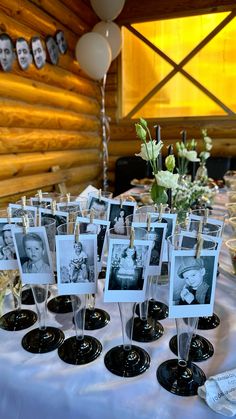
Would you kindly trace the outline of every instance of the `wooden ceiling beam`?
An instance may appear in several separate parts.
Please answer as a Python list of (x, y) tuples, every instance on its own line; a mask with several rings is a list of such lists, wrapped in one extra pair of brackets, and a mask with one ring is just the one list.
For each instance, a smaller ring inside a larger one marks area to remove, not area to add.
[(236, 9), (236, 4), (235, 0), (199, 0), (195, 1), (191, 0), (173, 0), (169, 1), (163, 0), (148, 0), (144, 1), (130, 0), (126, 0), (124, 7), (116, 21), (119, 25), (136, 23), (139, 22), (151, 21), (164, 19), (202, 14), (228, 11)]

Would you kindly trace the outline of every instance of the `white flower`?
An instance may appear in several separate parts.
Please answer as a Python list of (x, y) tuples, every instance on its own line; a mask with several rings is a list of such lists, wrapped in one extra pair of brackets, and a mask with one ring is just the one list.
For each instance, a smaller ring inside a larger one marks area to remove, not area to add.
[(161, 141), (158, 143), (157, 144), (155, 140), (150, 140), (150, 141), (143, 144), (141, 144), (141, 150), (139, 154), (134, 154), (137, 156), (139, 156), (144, 160), (148, 161), (157, 159), (158, 156), (162, 147), (163, 147), (163, 142)]
[(201, 160), (197, 157), (197, 152), (194, 150), (189, 150), (191, 151), (187, 151), (185, 154), (185, 158), (189, 161), (193, 162), (197, 162)]
[(174, 189), (177, 187), (178, 183), (179, 175), (177, 174), (173, 174), (167, 170), (165, 171), (160, 171), (156, 174), (155, 175), (156, 181), (158, 185), (168, 189)]
[(206, 160), (210, 157), (210, 153), (206, 151), (204, 151), (200, 153), (200, 158), (204, 160)]
[(209, 151), (212, 149), (212, 143), (206, 143), (205, 146), (206, 150)]

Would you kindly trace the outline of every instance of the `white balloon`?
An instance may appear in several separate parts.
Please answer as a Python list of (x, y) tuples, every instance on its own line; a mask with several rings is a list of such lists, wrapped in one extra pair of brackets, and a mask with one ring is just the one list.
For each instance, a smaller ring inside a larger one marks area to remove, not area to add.
[(107, 22), (101, 21), (94, 26), (93, 31), (99, 33), (104, 36), (107, 40), (110, 46), (112, 55), (112, 60), (116, 58), (120, 52), (121, 48), (121, 32), (119, 27), (116, 23), (112, 22)]
[(80, 66), (84, 72), (92, 78), (96, 80), (102, 79), (107, 72), (111, 62), (111, 50), (108, 41), (100, 34), (93, 32), (89, 32), (81, 36), (76, 45), (75, 54)]
[(101, 20), (106, 21), (111, 21), (115, 19), (120, 13), (123, 8), (125, 1), (126, 0), (90, 0), (91, 4), (92, 7), (95, 12), (100, 18)]

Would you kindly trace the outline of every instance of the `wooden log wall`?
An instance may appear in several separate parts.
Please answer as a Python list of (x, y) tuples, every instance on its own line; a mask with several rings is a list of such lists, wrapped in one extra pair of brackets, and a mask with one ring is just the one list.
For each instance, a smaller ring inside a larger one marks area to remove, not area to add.
[[(100, 186), (102, 170), (101, 150), (100, 103), (100, 91), (98, 83), (88, 78), (81, 70), (74, 53), (76, 43), (80, 36), (89, 31), (98, 20), (90, 7), (81, 0), (13, 0), (0, 0), (0, 32), (5, 32), (10, 35), (14, 43), (18, 37), (23, 37), (30, 43), (31, 36), (39, 36), (44, 43), (47, 35), (54, 36), (56, 31), (60, 29), (64, 32), (68, 45), (68, 50), (66, 54), (60, 56), (58, 65), (52, 65), (48, 58), (44, 68), (39, 69), (32, 63), (26, 71), (21, 70), (16, 59), (11, 72), (5, 72), (0, 69), (0, 105), (1, 109), (0, 126), (0, 204), (16, 200), (23, 194), (30, 195), (39, 189), (46, 191), (53, 190), (58, 183), (65, 182), (68, 191), (76, 195), (89, 184)], [(52, 166), (60, 166), (60, 171), (52, 173)]]

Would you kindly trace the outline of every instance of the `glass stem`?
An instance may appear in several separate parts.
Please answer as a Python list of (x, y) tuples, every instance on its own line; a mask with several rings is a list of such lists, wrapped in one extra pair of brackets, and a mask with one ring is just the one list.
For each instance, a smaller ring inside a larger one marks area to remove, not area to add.
[(139, 316), (142, 321), (147, 321), (148, 317), (148, 312), (149, 300), (145, 300), (144, 302), (140, 303), (139, 304), (139, 311), (140, 315)]
[(88, 294), (87, 297), (87, 307), (90, 311), (94, 311), (95, 307), (96, 295), (94, 294)]
[(134, 312), (136, 303), (124, 302), (126, 303), (118, 303), (120, 314), (122, 328), (123, 346), (124, 350), (130, 350), (132, 346), (133, 323), (134, 319)]
[(79, 299), (77, 295), (71, 295), (71, 299), (73, 311), (74, 319), (76, 334), (76, 339), (81, 340), (85, 339), (84, 338), (85, 319), (85, 315), (86, 305), (87, 295), (85, 294), (81, 294)]
[(198, 318), (193, 317), (195, 318), (183, 318), (185, 319), (180, 318), (176, 319), (177, 336), (178, 348), (178, 363), (182, 363), (183, 362), (187, 365), (188, 360), (191, 341), (194, 333), (195, 333), (198, 320)]
[(39, 329), (41, 330), (45, 330), (46, 328), (47, 305), (48, 288), (48, 284), (44, 285), (31, 285), (31, 287), (33, 294), (35, 302), (37, 314), (38, 316)]

